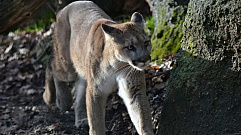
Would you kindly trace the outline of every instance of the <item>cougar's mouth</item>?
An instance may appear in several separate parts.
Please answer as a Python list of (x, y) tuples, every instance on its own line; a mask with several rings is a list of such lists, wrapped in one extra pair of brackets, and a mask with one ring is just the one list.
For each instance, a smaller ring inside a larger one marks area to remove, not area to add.
[(145, 62), (138, 62), (132, 61), (134, 62), (129, 62), (130, 65), (136, 69), (142, 71), (146, 68), (147, 68), (150, 62), (150, 60), (149, 60)]

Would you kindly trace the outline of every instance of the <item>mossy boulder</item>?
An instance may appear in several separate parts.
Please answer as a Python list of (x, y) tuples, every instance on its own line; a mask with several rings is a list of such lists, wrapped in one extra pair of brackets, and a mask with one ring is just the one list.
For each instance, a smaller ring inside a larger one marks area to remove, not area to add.
[(176, 0), (153, 0), (154, 5), (153, 14), (155, 22), (155, 28), (154, 33), (152, 37), (152, 50), (151, 54), (152, 60), (157, 60), (158, 63), (162, 57), (167, 55), (171, 53), (176, 53), (179, 49), (181, 45), (181, 40), (183, 35), (182, 30), (182, 28), (186, 13), (189, 0), (184, 0), (180, 1)]
[(235, 0), (218, 0), (220, 1), (212, 0), (201, 1), (199, 0), (192, 0), (190, 3), (187, 15), (183, 27), (183, 36), (180, 56), (175, 67), (172, 71), (170, 78), (165, 101), (160, 121), (159, 134), (169, 135), (178, 134), (182, 135), (197, 134), (240, 134), (241, 128), (241, 68), (240, 70), (241, 62), (241, 1)]

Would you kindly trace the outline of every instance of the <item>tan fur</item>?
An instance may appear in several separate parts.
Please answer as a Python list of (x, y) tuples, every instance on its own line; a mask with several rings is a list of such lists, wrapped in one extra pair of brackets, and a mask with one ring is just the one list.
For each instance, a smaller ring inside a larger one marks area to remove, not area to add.
[(130, 22), (121, 24), (117, 24), (97, 6), (92, 2), (73, 2), (58, 13), (55, 32), (55, 40), (53, 57), (50, 58), (46, 71), (46, 88), (43, 97), (46, 104), (51, 104), (56, 101), (58, 107), (63, 110), (69, 110), (72, 105), (72, 96), (67, 84), (69, 82), (75, 82), (76, 97), (75, 104), (75, 126), (82, 127), (89, 123), (91, 135), (105, 135), (105, 108), (107, 98), (110, 94), (118, 89), (118, 94), (123, 100), (127, 108), (131, 118), (139, 134), (144, 135), (153, 135), (152, 127), (150, 109), (146, 94), (144, 73), (143, 69), (148, 65), (150, 57), (150, 49), (151, 47), (148, 36), (144, 33), (144, 21), (142, 16), (138, 13), (134, 13)]

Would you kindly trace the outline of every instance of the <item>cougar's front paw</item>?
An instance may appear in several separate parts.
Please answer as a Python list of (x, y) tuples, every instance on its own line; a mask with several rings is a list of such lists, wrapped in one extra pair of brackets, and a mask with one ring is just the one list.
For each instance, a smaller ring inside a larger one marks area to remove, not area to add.
[(71, 109), (72, 103), (72, 99), (70, 98), (57, 98), (56, 101), (57, 106), (60, 110), (67, 111)]
[(89, 128), (88, 124), (88, 120), (89, 119), (85, 118), (77, 121), (75, 121), (75, 125), (77, 128), (81, 128), (88, 129)]

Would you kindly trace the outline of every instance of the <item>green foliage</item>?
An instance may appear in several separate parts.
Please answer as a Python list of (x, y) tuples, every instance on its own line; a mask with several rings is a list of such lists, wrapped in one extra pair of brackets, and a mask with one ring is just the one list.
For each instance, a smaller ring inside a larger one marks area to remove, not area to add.
[(17, 28), (14, 30), (13, 31), (15, 34), (20, 32), (20, 28)]
[(47, 13), (45, 14), (41, 17), (42, 18), (38, 20), (32, 25), (27, 26), (23, 28), (17, 28), (14, 32), (14, 33), (18, 33), (19, 31), (23, 29), (24, 30), (30, 32), (34, 32), (39, 31), (43, 29), (47, 29), (47, 27), (51, 25), (52, 22), (53, 24), (54, 20), (54, 15), (51, 13)]
[(125, 17), (123, 19), (123, 23), (130, 22), (131, 20), (131, 16), (127, 17), (129, 18)]

